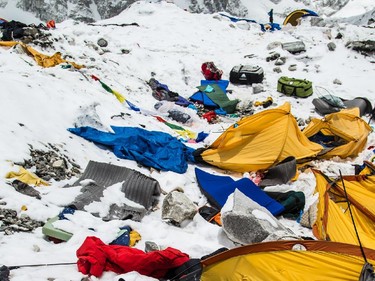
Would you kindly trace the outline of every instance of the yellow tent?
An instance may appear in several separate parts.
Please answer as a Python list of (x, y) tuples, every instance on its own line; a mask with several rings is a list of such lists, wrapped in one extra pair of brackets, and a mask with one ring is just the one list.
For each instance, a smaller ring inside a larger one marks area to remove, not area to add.
[[(322, 241), (300, 241), (279, 241), (267, 242), (249, 245), (232, 249), (209, 258), (202, 261), (203, 269), (200, 281), (237, 281), (241, 280), (262, 281), (266, 280), (289, 281), (295, 280), (302, 281), (322, 280), (327, 281), (344, 281), (374, 280), (372, 279), (360, 279), (362, 269), (365, 264), (360, 248), (357, 246), (341, 243)], [(375, 264), (375, 250), (365, 249), (364, 250), (368, 263)]]
[(366, 144), (368, 135), (372, 130), (370, 126), (360, 117), (359, 108), (354, 108), (326, 115), (323, 119), (314, 118), (303, 131), (305, 136), (311, 139), (320, 135), (319, 139), (328, 147), (317, 157), (327, 159), (337, 155), (342, 158), (351, 157), (355, 157), (362, 151)]
[(307, 137), (301, 132), (294, 117), (290, 112), (291, 108), (290, 103), (286, 103), (278, 108), (266, 110), (248, 117), (244, 118), (230, 127), (207, 149), (196, 153), (196, 159), (221, 168), (238, 172), (255, 171), (269, 168), (280, 162), (289, 156), (293, 156), (298, 160), (315, 156), (322, 150), (322, 146), (309, 141)]
[(316, 180), (316, 190), (319, 194), (317, 217), (316, 221), (313, 227), (313, 233), (319, 239), (346, 243), (356, 245), (360, 245), (357, 238), (346, 200), (344, 189), (345, 187), (353, 215), (354, 220), (362, 245), (371, 249), (375, 249), (375, 175), (367, 176), (363, 175), (357, 176), (343, 176), (343, 179), (331, 179), (318, 170), (313, 170)]
[(72, 65), (74, 67), (78, 69), (84, 67), (83, 65), (79, 65), (73, 62), (68, 61), (62, 58), (60, 52), (58, 52), (51, 56), (45, 55), (38, 52), (36, 50), (29, 46), (21, 42), (15, 41), (0, 41), (0, 46), (9, 47), (11, 47), (17, 45), (17, 44), (21, 46), (26, 53), (34, 58), (38, 65), (42, 66), (43, 67), (52, 67), (62, 63), (68, 63)]
[(299, 25), (300, 21), (300, 20), (302, 17), (311, 16), (318, 16), (316, 13), (310, 10), (304, 9), (300, 9), (292, 12), (287, 15), (283, 23), (283, 25), (290, 24), (293, 26), (295, 26)]

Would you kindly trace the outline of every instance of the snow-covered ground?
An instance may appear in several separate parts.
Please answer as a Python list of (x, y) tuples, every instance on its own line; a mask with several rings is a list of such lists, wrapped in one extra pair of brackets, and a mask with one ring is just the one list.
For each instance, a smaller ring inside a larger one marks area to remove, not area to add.
[[(212, 60), (224, 72), (223, 79), (228, 79), (231, 68), (238, 64), (255, 64), (264, 68), (263, 92), (254, 95), (251, 86), (229, 85), (229, 99), (241, 99), (239, 107), (271, 97), (274, 101), (273, 108), (287, 101), (291, 103), (293, 116), (304, 120), (316, 115), (311, 100), (318, 96), (317, 92), (307, 99), (297, 99), (284, 96), (276, 91), (277, 80), (282, 75), (311, 80), (314, 86), (320, 86), (343, 98), (366, 97), (375, 105), (375, 65), (373, 60), (345, 47), (346, 42), (353, 40), (375, 40), (374, 29), (342, 24), (331, 27), (313, 27), (307, 18), (300, 27), (286, 27), (279, 31), (262, 33), (257, 24), (235, 23), (217, 14), (192, 14), (177, 7), (171, 3), (155, 3), (137, 3), (116, 17), (90, 25), (69, 20), (57, 25), (56, 29), (50, 31), (55, 41), (52, 48), (45, 49), (35, 46), (42, 53), (51, 55), (58, 51), (74, 62), (87, 66), (79, 71), (60, 67), (46, 68), (39, 67), (32, 58), (14, 49), (0, 47), (0, 80), (2, 101), (0, 105), (0, 175), (0, 201), (7, 203), (4, 207), (16, 210), (20, 215), (24, 213), (37, 220), (44, 221), (56, 215), (80, 193), (78, 188), (61, 188), (74, 182), (77, 178), (59, 182), (51, 180), (51, 186), (37, 187), (42, 196), (41, 200), (17, 193), (4, 176), (8, 171), (18, 171), (19, 167), (14, 164), (30, 158), (30, 147), (47, 151), (49, 143), (55, 145), (84, 169), (90, 160), (115, 164), (137, 170), (158, 180), (163, 190), (167, 192), (179, 187), (200, 207), (207, 202), (199, 190), (194, 173), (195, 165), (190, 164), (186, 173), (159, 172), (138, 166), (134, 161), (119, 159), (112, 153), (70, 133), (67, 129), (73, 127), (79, 116), (86, 113), (85, 109), (95, 104), (96, 113), (103, 128), (110, 130), (110, 125), (141, 127), (150, 130), (162, 131), (178, 137), (174, 131), (152, 117), (132, 111), (103, 89), (99, 83), (89, 78), (95, 74), (105, 83), (125, 96), (129, 101), (146, 110), (153, 110), (156, 102), (147, 83), (152, 76), (160, 82), (168, 85), (171, 90), (186, 98), (191, 96), (204, 78), (201, 73), (201, 63)], [(129, 220), (105, 222), (85, 212), (76, 212), (69, 221), (60, 222), (59, 226), (73, 233), (73, 237), (66, 243), (55, 244), (46, 240), (40, 227), (32, 233), (0, 234), (0, 263), (9, 266), (15, 265), (72, 262), (77, 260), (75, 253), (87, 235), (95, 235), (107, 243), (115, 238), (119, 227), (128, 224), (143, 236), (136, 248), (144, 249), (144, 242), (150, 240), (162, 245), (172, 246), (195, 258), (210, 253), (223, 246), (233, 247), (229, 240), (224, 240), (220, 227), (208, 223), (198, 214), (181, 228), (162, 222), (160, 208), (137, 222)], [(11, 280), (80, 280), (83, 276), (74, 265), (46, 267), (26, 267), (11, 271)], [(336, 159), (312, 162), (315, 166), (328, 174), (353, 174), (352, 163), (360, 164), (372, 155), (372, 151), (366, 149), (355, 159)], [(203, 143), (187, 143), (191, 148), (198, 148), (210, 144), (228, 127), (236, 121), (236, 117), (227, 117), (217, 124), (210, 124), (198, 118), (187, 128), (195, 132), (205, 131), (210, 134)], [(280, 191), (293, 190), (303, 191), (306, 196), (306, 210), (314, 200), (315, 179), (311, 173), (302, 173), (296, 182), (272, 188)], [(301, 39), (306, 45), (306, 52), (294, 56), (280, 47), (268, 51), (267, 46), (274, 41), (284, 43)], [(133, 272), (119, 276), (112, 272), (106, 272), (99, 280), (117, 280), (121, 276), (126, 280), (155, 280)], [(281, 67), (282, 73), (274, 72), (274, 61), (265, 61), (271, 51), (276, 51), (287, 58), (286, 64)], [(310, 230), (293, 221), (281, 219), (282, 223), (299, 235), (311, 236)], [(96, 43), (101, 37), (108, 41), (108, 47), (99, 48)], [(207, 165), (200, 168), (219, 175), (224, 173)], [(333, 41), (337, 47), (335, 51), (329, 51), (326, 45)], [(375, 144), (373, 132), (369, 137), (367, 147)], [(129, 114), (124, 118), (110, 118), (122, 112)], [(228, 173), (236, 179), (244, 176), (238, 173)], [(293, 72), (287, 69), (293, 63), (298, 69)], [(334, 39), (339, 32), (343, 34), (343, 39)], [(140, 26), (115, 26), (134, 23)], [(333, 84), (334, 79), (340, 80), (342, 84)], [(160, 206), (165, 195), (161, 195)], [(366, 7), (369, 1), (362, 1)], [(256, 111), (264, 110), (257, 106)], [(344, 16), (350, 15), (349, 9)]]

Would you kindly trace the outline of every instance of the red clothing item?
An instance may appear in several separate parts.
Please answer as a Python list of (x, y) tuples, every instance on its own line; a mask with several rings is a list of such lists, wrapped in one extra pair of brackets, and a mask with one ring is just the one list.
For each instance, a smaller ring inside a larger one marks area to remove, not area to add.
[(90, 236), (86, 238), (81, 247), (77, 250), (76, 254), (78, 258), (77, 264), (78, 270), (84, 274), (88, 274), (100, 277), (104, 271), (112, 271), (121, 274), (133, 271), (137, 271), (138, 273), (158, 279), (164, 277), (168, 270), (180, 266), (189, 260), (189, 256), (176, 249), (169, 247), (164, 250), (145, 253), (144, 251), (126, 246), (114, 245), (105, 245), (99, 238)]

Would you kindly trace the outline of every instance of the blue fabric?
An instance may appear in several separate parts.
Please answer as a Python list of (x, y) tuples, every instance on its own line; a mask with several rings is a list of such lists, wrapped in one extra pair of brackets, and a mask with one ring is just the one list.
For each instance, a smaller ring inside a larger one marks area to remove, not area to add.
[(186, 172), (187, 168), (187, 161), (194, 161), (193, 153), (194, 149), (186, 146), (174, 137), (166, 133), (155, 131), (148, 131), (141, 128), (127, 127), (122, 127), (110, 126), (115, 133), (100, 131), (94, 128), (89, 127), (69, 128), (68, 131), (95, 143), (103, 145), (112, 150), (117, 157), (125, 159), (134, 160), (145, 166), (165, 171), (173, 171), (181, 174)]
[(110, 245), (114, 245), (129, 246), (130, 242), (130, 233), (132, 230), (130, 226), (124, 226), (120, 228), (120, 229), (124, 232), (120, 235), (114, 240), (110, 243)]
[(226, 90), (229, 84), (229, 81), (227, 80), (201, 80), (201, 86), (212, 84), (216, 84), (221, 88), (224, 93), (226, 93)]
[(227, 113), (224, 109), (220, 108), (215, 110), (214, 110), (216, 114), (221, 115), (226, 115)]
[(191, 104), (191, 102), (181, 96), (178, 96), (178, 100), (174, 103), (180, 106), (187, 107)]
[(265, 32), (268, 30), (270, 31), (281, 30), (281, 28), (279, 24), (275, 23), (268, 23), (266, 24), (260, 24), (261, 28), (262, 31)]
[(279, 215), (285, 210), (284, 206), (279, 203), (273, 199), (269, 196), (249, 179), (245, 178), (235, 181), (231, 177), (227, 176), (218, 176), (210, 174), (197, 168), (196, 167), (195, 172), (198, 183), (202, 191), (207, 198), (211, 205), (219, 209), (223, 207), (229, 196), (231, 194), (237, 189), (238, 189), (244, 194), (251, 199), (267, 209), (271, 213), (275, 216)]
[(209, 134), (202, 131), (203, 132), (199, 132), (197, 137), (196, 140), (197, 144), (198, 142), (202, 142)]
[(243, 18), (239, 18), (231, 16), (225, 15), (227, 14), (219, 13), (222, 16), (229, 18), (232, 22), (243, 21), (251, 22), (256, 23), (256, 21), (254, 20)]
[(311, 10), (307, 9), (301, 9), (304, 11), (308, 12), (309, 14), (304, 15), (301, 17), (312, 16), (317, 16), (319, 15), (315, 12)]
[(189, 98), (193, 101), (196, 101), (200, 102), (206, 106), (211, 107), (218, 108), (218, 105), (211, 100), (204, 92), (200, 91), (199, 91), (195, 93)]

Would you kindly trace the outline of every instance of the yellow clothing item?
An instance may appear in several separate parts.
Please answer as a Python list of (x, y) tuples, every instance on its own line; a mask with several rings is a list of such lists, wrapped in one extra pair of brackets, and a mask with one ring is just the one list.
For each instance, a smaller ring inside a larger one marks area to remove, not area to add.
[(14, 178), (14, 177), (26, 184), (39, 186), (42, 185), (48, 186), (50, 184), (49, 183), (40, 178), (36, 175), (27, 170), (22, 167), (21, 166), (19, 172), (13, 172), (15, 171), (9, 172), (7, 173), (5, 177), (9, 179), (10, 178)]
[(73, 62), (68, 61), (62, 58), (60, 52), (58, 52), (51, 56), (45, 55), (40, 53), (31, 47), (21, 42), (15, 41), (0, 41), (0, 46), (10, 47), (14, 46), (18, 44), (18, 45), (22, 46), (23, 49), (28, 55), (33, 56), (38, 65), (42, 66), (43, 67), (53, 67), (59, 64), (63, 63), (67, 63), (71, 64), (74, 68), (80, 69), (84, 67), (83, 65), (80, 65)]

